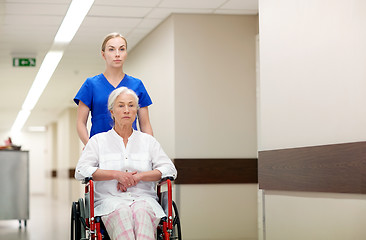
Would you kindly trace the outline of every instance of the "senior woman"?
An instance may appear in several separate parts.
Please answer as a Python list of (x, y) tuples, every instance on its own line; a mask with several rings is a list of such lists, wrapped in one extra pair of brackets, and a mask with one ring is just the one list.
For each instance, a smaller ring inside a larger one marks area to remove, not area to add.
[(134, 130), (132, 126), (139, 108), (137, 95), (131, 90), (125, 87), (121, 87), (114, 90), (110, 95), (108, 101), (108, 108), (114, 121), (114, 127), (107, 132), (97, 134), (90, 139), (82, 153), (76, 168), (75, 179), (82, 180), (86, 177), (92, 177), (95, 182), (94, 186), (95, 200), (95, 216), (101, 216), (108, 233), (112, 239), (155, 239), (156, 229), (161, 217), (166, 215), (158, 203), (155, 187), (156, 181), (167, 176), (176, 177), (177, 173), (174, 165), (165, 153), (155, 138), (150, 135)]

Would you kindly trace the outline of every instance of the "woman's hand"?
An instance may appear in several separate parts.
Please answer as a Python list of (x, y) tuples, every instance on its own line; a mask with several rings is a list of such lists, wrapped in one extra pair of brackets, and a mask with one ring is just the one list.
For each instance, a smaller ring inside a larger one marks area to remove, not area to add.
[(133, 174), (132, 172), (132, 176), (134, 180), (134, 183), (136, 184), (132, 185), (128, 185), (127, 183), (127, 186), (122, 184), (123, 183), (118, 182), (117, 187), (117, 189), (123, 192), (126, 192), (127, 190), (127, 188), (137, 185), (141, 180), (142, 177), (140, 173), (134, 172)]
[(117, 190), (119, 190), (123, 192), (126, 192), (127, 190), (127, 188), (135, 186), (138, 182), (135, 181), (134, 175), (138, 174), (136, 173), (138, 172), (122, 172), (122, 171), (118, 173), (116, 179), (118, 182), (117, 186)]
[(140, 182), (142, 179), (142, 175), (144, 174), (140, 173), (137, 173), (133, 175), (134, 180), (136, 183), (136, 184)]
[[(161, 172), (158, 170), (151, 170), (153, 171), (142, 172), (136, 173), (138, 172), (120, 172), (121, 175), (128, 177), (127, 181), (123, 176), (122, 179), (123, 181), (118, 180), (117, 189), (123, 192), (126, 192), (129, 187), (131, 187), (135, 186), (141, 181), (157, 181), (161, 179)], [(131, 177), (132, 179), (129, 178)]]
[(118, 182), (117, 185), (117, 190), (119, 191), (126, 192), (127, 190), (127, 188), (125, 186)]

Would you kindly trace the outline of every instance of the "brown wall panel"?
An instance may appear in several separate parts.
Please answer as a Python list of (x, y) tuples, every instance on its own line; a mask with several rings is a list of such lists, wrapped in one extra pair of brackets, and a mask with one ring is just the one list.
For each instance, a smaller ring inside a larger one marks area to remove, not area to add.
[(258, 183), (258, 176), (257, 159), (175, 159), (174, 162), (178, 172), (178, 176), (174, 183), (178, 184), (209, 184), (232, 183)]
[[(178, 172), (178, 176), (174, 184), (209, 184), (232, 183), (258, 183), (258, 174), (257, 159), (175, 159), (174, 162)], [(68, 178), (74, 178), (75, 169), (69, 169), (68, 174)]]
[(303, 191), (320, 192), (351, 193), (366, 193), (366, 142), (357, 142), (355, 143), (348, 143), (298, 148), (276, 150), (264, 151), (259, 152), (258, 165), (258, 174), (259, 188), (267, 190)]
[(76, 179), (74, 177), (75, 172), (75, 168), (71, 168), (67, 170), (58, 171), (56, 170), (52, 170), (50, 175), (51, 175), (52, 178), (56, 178), (60, 176), (64, 178)]
[(57, 176), (57, 170), (51, 170), (51, 176), (52, 178), (56, 178)]

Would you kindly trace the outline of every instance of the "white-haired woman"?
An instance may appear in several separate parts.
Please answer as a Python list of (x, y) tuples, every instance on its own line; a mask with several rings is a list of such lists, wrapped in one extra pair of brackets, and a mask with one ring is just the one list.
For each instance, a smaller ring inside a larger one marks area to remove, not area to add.
[(92, 177), (95, 182), (94, 188), (95, 196), (95, 216), (101, 216), (108, 233), (112, 239), (155, 239), (156, 229), (161, 217), (165, 216), (164, 212), (158, 202), (155, 187), (156, 181), (167, 176), (176, 177), (177, 172), (173, 163), (164, 152), (155, 138), (150, 135), (134, 130), (132, 126), (138, 110), (138, 97), (133, 91), (125, 87), (120, 87), (111, 93), (108, 100), (108, 108), (114, 122), (114, 127), (107, 132), (96, 134), (88, 142), (80, 158), (76, 168), (75, 179), (82, 180), (87, 177)]

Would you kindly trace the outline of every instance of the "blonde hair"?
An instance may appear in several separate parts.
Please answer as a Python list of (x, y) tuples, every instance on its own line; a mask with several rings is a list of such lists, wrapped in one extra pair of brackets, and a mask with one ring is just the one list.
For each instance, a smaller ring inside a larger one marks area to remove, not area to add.
[(127, 42), (126, 38), (121, 35), (120, 33), (115, 32), (108, 34), (104, 39), (104, 40), (102, 44), (102, 45), (101, 49), (104, 53), (106, 45), (109, 40), (113, 38), (119, 37), (123, 39), (125, 41), (126, 45), (126, 50), (127, 48)]

